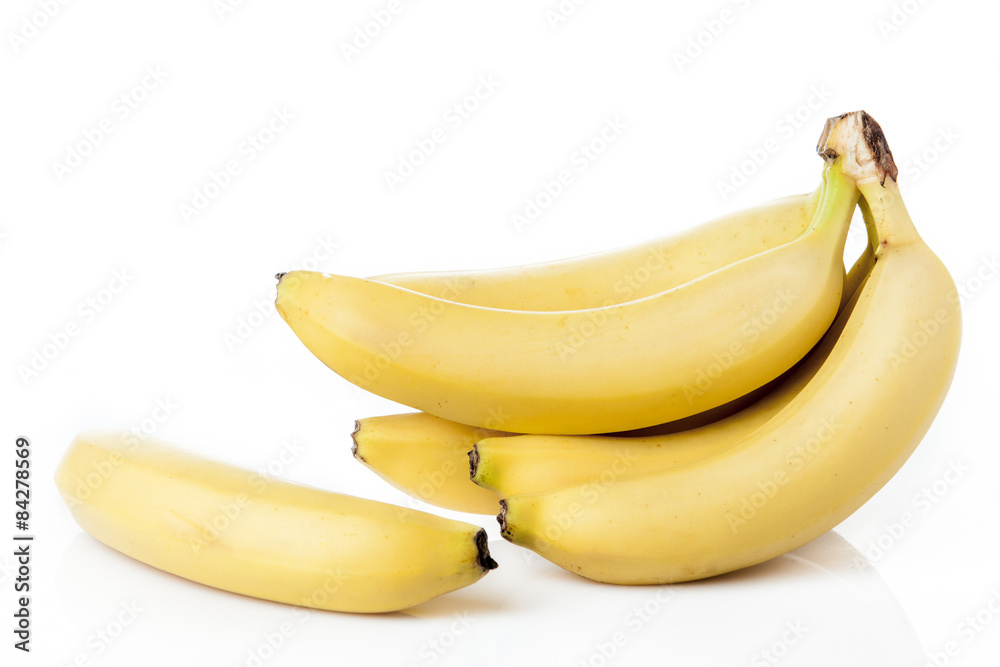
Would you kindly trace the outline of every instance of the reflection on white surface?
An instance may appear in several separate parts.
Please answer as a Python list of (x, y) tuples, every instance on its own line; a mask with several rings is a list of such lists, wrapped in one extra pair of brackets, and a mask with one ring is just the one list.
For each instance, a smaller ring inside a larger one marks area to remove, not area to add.
[(588, 666), (656, 664), (699, 665), (920, 665), (924, 659), (920, 644), (891, 590), (863, 556), (833, 531), (791, 553), (755, 567), (706, 580), (673, 586), (624, 587), (595, 583), (565, 572), (530, 552), (500, 541), (490, 543), (500, 567), (477, 584), (402, 613), (357, 615), (307, 610), (222, 592), (166, 574), (120, 554), (82, 533), (74, 539), (60, 560), (56, 581), (75, 648), (55, 658), (62, 664), (125, 664), (166, 665), (197, 654), (198, 664), (256, 666), (316, 664), (317, 657), (327, 656), (325, 664), (432, 665), (483, 665), (524, 664)]

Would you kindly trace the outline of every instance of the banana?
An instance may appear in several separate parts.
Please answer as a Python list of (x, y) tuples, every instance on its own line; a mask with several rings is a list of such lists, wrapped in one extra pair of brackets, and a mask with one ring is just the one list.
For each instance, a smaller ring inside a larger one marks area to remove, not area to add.
[(841, 315), (841, 335), (823, 341), (830, 349), (810, 369), (811, 360), (797, 372), (812, 374), (807, 384), (778, 414), (745, 438), (711, 457), (677, 468), (614, 480), (604, 486), (586, 485), (506, 498), (499, 518), (504, 538), (533, 550), (567, 570), (595, 580), (623, 584), (669, 583), (703, 578), (753, 565), (793, 549), (827, 532), (859, 508), (898, 471), (928, 430), (944, 399), (953, 377), (961, 339), (961, 317), (955, 284), (944, 265), (920, 238), (904, 205), (896, 181), (897, 170), (878, 123), (862, 111), (829, 120), (818, 147), (825, 158), (839, 164), (858, 181), (876, 262), (849, 307)]
[[(761, 401), (725, 419), (697, 428), (663, 435), (630, 437), (572, 435), (522, 435), (484, 438), (476, 442), (469, 454), (471, 482), (501, 498), (593, 483), (600, 486), (620, 478), (678, 467), (710, 457), (730, 447), (762, 426), (782, 410), (804, 386), (808, 378), (804, 373), (788, 379)], [(810, 357), (822, 351), (810, 353)]]
[(474, 426), (524, 433), (602, 433), (630, 430), (681, 419), (727, 403), (771, 381), (799, 361), (829, 327), (839, 307), (843, 284), (843, 248), (858, 193), (853, 181), (831, 165), (823, 172), (824, 191), (808, 230), (792, 241), (736, 262), (667, 291), (633, 301), (597, 309), (549, 312), (501, 310), (453, 302), (376, 281), (303, 271), (279, 274), (276, 309), (308, 349), (344, 378), (383, 397), (450, 420)]
[(110, 431), (93, 431), (79, 435), (70, 446), (56, 472), (57, 487), (77, 522), (95, 538), (131, 557), (178, 576), (232, 592), (302, 606), (349, 612), (381, 612), (403, 609), (473, 583), (497, 565), (489, 556), (486, 533), (476, 526), (409, 509), (290, 483), (179, 450), (158, 441)]
[(580, 310), (607, 306), (650, 296), (678, 286), (743, 259), (794, 240), (807, 229), (820, 200), (821, 187), (811, 193), (788, 197), (718, 218), (677, 234), (631, 247), (553, 262), (489, 270), (404, 273), (376, 276), (371, 279), (460, 303), (501, 309), (539, 311)]
[(505, 432), (466, 426), (424, 413), (408, 413), (357, 420), (352, 434), (353, 444), (352, 452), (355, 458), (399, 490), (436, 506), (457, 511), (496, 515), (499, 510), (499, 495), (472, 483), (469, 477), (469, 452), (476, 440), (509, 434)]

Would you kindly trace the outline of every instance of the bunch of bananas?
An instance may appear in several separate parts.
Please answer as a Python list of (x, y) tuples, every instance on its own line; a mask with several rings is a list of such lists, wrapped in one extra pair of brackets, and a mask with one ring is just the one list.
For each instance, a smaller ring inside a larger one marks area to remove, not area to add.
[[(621, 584), (671, 583), (707, 577), (760, 563), (815, 539), (855, 511), (895, 474), (928, 430), (951, 383), (961, 338), (961, 321), (954, 283), (945, 267), (915, 231), (896, 184), (897, 170), (880, 127), (867, 113), (855, 112), (828, 120), (818, 145), (824, 164), (817, 190), (721, 218), (676, 236), (621, 250), (553, 263), (489, 271), (395, 274), (363, 279), (302, 271), (279, 274), (276, 309), (307, 348), (344, 379), (421, 412), (358, 420), (353, 436), (355, 458), (407, 493), (443, 508), (498, 515), (502, 536), (585, 578)], [(367, 612), (404, 607), (468, 584), (493, 567), (483, 531), (464, 523), (273, 480), (256, 492), (246, 472), (148, 442), (124, 455), (109, 444), (117, 435), (91, 434), (78, 439), (60, 469), (59, 485), (82, 526), (109, 545), (181, 576), (250, 595), (326, 608)], [(184, 550), (234, 495), (249, 498), (230, 528), (202, 545), (205, 556)], [(870, 243), (848, 272), (842, 262), (848, 228), (859, 205)], [(114, 472), (96, 489), (76, 490), (92, 469), (113, 458)], [(333, 570), (339, 582), (324, 604), (304, 602)]]

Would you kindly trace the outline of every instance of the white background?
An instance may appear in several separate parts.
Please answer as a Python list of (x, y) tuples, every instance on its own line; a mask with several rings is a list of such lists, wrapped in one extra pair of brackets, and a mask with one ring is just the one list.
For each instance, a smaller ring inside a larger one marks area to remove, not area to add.
[[(2, 8), (0, 60), (0, 278), (3, 316), (2, 444), (26, 434), (33, 442), (33, 649), (29, 657), (12, 649), (12, 548), (0, 548), (3, 660), (32, 665), (474, 664), (607, 665), (774, 665), (760, 652), (773, 648), (783, 665), (986, 665), (1000, 651), (1000, 597), (996, 411), (999, 224), (994, 210), (999, 10), (994, 2), (846, 1), (823, 5), (782, 0), (700, 3), (588, 2), (553, 25), (557, 3), (406, 1), (369, 43), (349, 58), (343, 49), (388, 2), (189, 2), (149, 4), (107, 0), (65, 4), (10, 0)], [(548, 260), (639, 242), (758, 202), (813, 189), (821, 172), (814, 146), (825, 117), (863, 107), (881, 122), (897, 159), (908, 205), (920, 231), (966, 291), (963, 351), (951, 393), (930, 433), (898, 476), (835, 532), (796, 552), (743, 572), (673, 588), (617, 588), (581, 580), (501, 540), (492, 517), (442, 513), (486, 526), (499, 567), (480, 583), (403, 613), (375, 616), (317, 613), (236, 596), (174, 578), (111, 551), (79, 530), (50, 482), (57, 460), (76, 432), (96, 426), (126, 428), (155, 424), (156, 436), (253, 468), (275, 465), (284, 450), (301, 450), (279, 471), (293, 480), (426, 509), (388, 486), (350, 458), (352, 420), (405, 409), (355, 389), (316, 361), (272, 311), (275, 273), (300, 266), (359, 276), (408, 270), (490, 267)], [(510, 219), (563, 168), (573, 168), (573, 184), (525, 228)], [(440, 126), (447, 139), (394, 191), (383, 176)], [(625, 126), (618, 138), (581, 173), (570, 160), (610, 120)], [(232, 159), (241, 169), (195, 216), (181, 212)], [(460, 124), (447, 121), (448, 109), (476, 92), (481, 76), (498, 84)], [(294, 117), (252, 157), (245, 142), (266, 128), (276, 112)], [(13, 498), (3, 501), (1, 537), (12, 533)], [(275, 652), (267, 644), (286, 622), (292, 630)], [(55, 352), (50, 344), (74, 324), (77, 333)], [(907, 512), (916, 520), (901, 532), (896, 525)], [(11, 477), (11, 453), (0, 458)]]

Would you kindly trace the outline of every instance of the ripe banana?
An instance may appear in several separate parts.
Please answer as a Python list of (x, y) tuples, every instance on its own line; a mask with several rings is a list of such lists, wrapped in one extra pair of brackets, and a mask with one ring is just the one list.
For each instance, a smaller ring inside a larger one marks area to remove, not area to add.
[(409, 509), (290, 483), (201, 457), (153, 440), (139, 440), (127, 433), (96, 431), (77, 436), (56, 471), (56, 484), (77, 522), (91, 535), (115, 549), (162, 570), (221, 589), (270, 600), (336, 611), (379, 612), (403, 609), (473, 583), (497, 565), (489, 556), (485, 531), (475, 526)]
[(843, 284), (843, 248), (857, 196), (855, 182), (830, 165), (823, 172), (823, 193), (809, 228), (795, 240), (728, 265), (675, 288), (642, 299), (597, 309), (548, 312), (501, 310), (447, 301), (376, 281), (300, 271), (279, 275), (276, 308), (307, 348), (340, 375), (373, 393), (434, 415), (473, 426), (525, 433), (602, 433), (635, 429), (680, 419), (722, 405), (768, 383), (800, 360), (829, 327), (839, 306)]
[(711, 457), (679, 468), (616, 480), (604, 486), (586, 485), (505, 499), (499, 519), (504, 537), (537, 552), (568, 570), (596, 580), (625, 584), (669, 583), (707, 577), (759, 563), (797, 547), (826, 532), (854, 512), (892, 477), (924, 436), (943, 401), (953, 375), (961, 339), (961, 314), (954, 284), (946, 268), (916, 233), (895, 181), (897, 171), (880, 128), (864, 111), (830, 119), (819, 144), (820, 153), (858, 179), (876, 261), (860, 291), (843, 314), (840, 337), (823, 341), (830, 348), (817, 370), (809, 368), (811, 361), (798, 371), (813, 374), (808, 383), (782, 411), (741, 441)]
[(603, 307), (650, 296), (678, 286), (743, 259), (794, 240), (808, 228), (820, 199), (821, 187), (811, 193), (788, 197), (718, 218), (680, 233), (636, 246), (548, 263), (480, 271), (419, 272), (376, 276), (371, 279), (455, 302), (501, 309), (537, 311), (577, 310)]
[(353, 457), (398, 489), (416, 498), (437, 506), (458, 511), (496, 515), (499, 510), (499, 495), (472, 483), (469, 477), (469, 452), (476, 440), (509, 434), (505, 432), (467, 426), (419, 412), (357, 420), (353, 434)]

